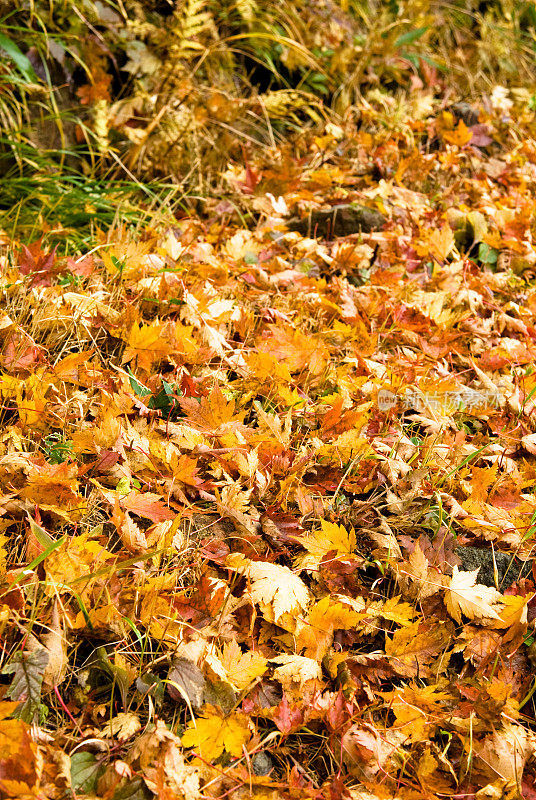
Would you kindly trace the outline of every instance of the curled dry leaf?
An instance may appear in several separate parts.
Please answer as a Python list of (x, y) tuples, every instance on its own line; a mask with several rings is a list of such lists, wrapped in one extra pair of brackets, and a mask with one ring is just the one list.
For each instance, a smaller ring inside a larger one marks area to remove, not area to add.
[(173, 661), (167, 677), (167, 689), (171, 697), (177, 701), (189, 702), (194, 709), (200, 708), (203, 704), (206, 684), (203, 673), (196, 663), (186, 658), (178, 657)]
[(509, 722), (505, 722), (501, 729), (495, 731), (476, 744), (475, 749), (476, 761), (479, 768), (483, 770), (489, 779), (494, 779), (498, 778), (519, 784), (527, 759), (536, 753), (536, 738), (520, 725)]
[(301, 689), (306, 682), (313, 680), (320, 680), (322, 675), (321, 666), (315, 659), (293, 655), (284, 655), (270, 659), (271, 663), (281, 665), (274, 669), (273, 677), (281, 683), (284, 689), (291, 689), (293, 685), (297, 685)]
[(418, 542), (406, 562), (397, 563), (396, 567), (399, 583), (409, 598), (417, 600), (422, 600), (433, 595), (444, 587), (444, 576), (436, 569), (430, 567), (428, 559), (423, 552)]
[(389, 764), (407, 737), (406, 732), (392, 729), (381, 733), (372, 725), (364, 723), (355, 723), (343, 735), (341, 744), (343, 760), (352, 776), (365, 781), (374, 781), (379, 774), (385, 775), (389, 773)]

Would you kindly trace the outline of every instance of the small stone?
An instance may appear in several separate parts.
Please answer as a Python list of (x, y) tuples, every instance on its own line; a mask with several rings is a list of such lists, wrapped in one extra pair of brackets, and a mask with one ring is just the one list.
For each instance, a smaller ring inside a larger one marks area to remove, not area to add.
[(479, 111), (473, 107), (469, 103), (462, 101), (451, 106), (450, 110), (458, 120), (462, 120), (467, 127), (473, 127), (479, 123)]
[(252, 768), (255, 775), (262, 776), (269, 774), (273, 768), (273, 761), (269, 754), (265, 751), (262, 751), (255, 754), (252, 758)]
[(340, 204), (328, 209), (311, 211), (309, 215), (302, 219), (295, 217), (290, 219), (287, 223), (288, 229), (299, 233), (310, 238), (315, 237), (330, 239), (362, 232), (366, 233), (381, 230), (385, 224), (386, 218), (380, 211), (356, 204)]

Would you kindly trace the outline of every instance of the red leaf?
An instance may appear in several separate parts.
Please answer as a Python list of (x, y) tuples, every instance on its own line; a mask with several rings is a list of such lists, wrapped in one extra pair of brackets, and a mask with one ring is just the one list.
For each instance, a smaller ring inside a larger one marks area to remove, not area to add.
[(167, 507), (159, 495), (148, 493), (144, 494), (132, 491), (121, 500), (120, 504), (122, 508), (139, 516), (149, 519), (155, 523), (164, 521), (174, 519), (175, 513)]
[(31, 286), (50, 286), (52, 282), (52, 277), (55, 272), (56, 252), (56, 246), (51, 252), (47, 253), (40, 250), (41, 240), (33, 243), (28, 247), (22, 244), (22, 254), (19, 255), (19, 270), (24, 275), (33, 275)]
[(292, 732), (299, 730), (303, 724), (303, 712), (296, 706), (290, 705), (286, 696), (284, 696), (278, 707), (274, 712), (272, 718), (276, 725), (283, 735), (287, 735)]

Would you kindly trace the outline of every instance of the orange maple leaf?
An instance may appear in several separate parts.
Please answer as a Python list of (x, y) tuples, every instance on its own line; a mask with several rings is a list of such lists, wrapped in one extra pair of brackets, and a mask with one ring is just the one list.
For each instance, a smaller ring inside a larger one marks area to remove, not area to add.
[(329, 357), (329, 353), (323, 341), (317, 337), (304, 334), (300, 331), (281, 327), (271, 326), (267, 335), (258, 344), (258, 349), (275, 357), (287, 365), (292, 374), (307, 371), (313, 376), (319, 376), (324, 369)]
[(460, 119), (456, 128), (452, 131), (443, 131), (443, 137), (448, 143), (459, 147), (463, 147), (469, 143), (473, 137), (473, 131), (469, 129), (461, 119)]
[(143, 493), (132, 491), (125, 497), (121, 498), (119, 502), (122, 508), (139, 516), (149, 519), (155, 523), (164, 521), (174, 519), (175, 514), (164, 502), (160, 495), (152, 493)]
[(127, 346), (122, 359), (122, 365), (135, 359), (139, 368), (144, 372), (149, 373), (154, 363), (166, 357), (172, 352), (173, 348), (170, 342), (163, 338), (162, 333), (166, 325), (155, 322), (148, 325), (134, 323), (129, 332), (127, 339)]
[(226, 399), (220, 387), (216, 385), (212, 390), (208, 397), (203, 397), (199, 400), (190, 397), (186, 398), (179, 398), (179, 404), (189, 419), (197, 429), (208, 433), (221, 434), (236, 429), (243, 429), (244, 412), (235, 413), (236, 404), (234, 399)]
[(19, 702), (10, 702), (2, 701), (0, 705), (0, 797), (35, 797), (38, 793), (38, 781), (37, 748), (32, 740), (29, 727), (19, 719), (5, 719), (19, 706)]

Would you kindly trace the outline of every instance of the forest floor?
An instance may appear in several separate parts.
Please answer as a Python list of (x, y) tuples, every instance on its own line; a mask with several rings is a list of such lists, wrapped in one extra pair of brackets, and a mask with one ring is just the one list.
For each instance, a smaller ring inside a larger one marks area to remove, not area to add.
[(15, 248), (4, 237), (2, 257), (0, 491), (0, 798), (233, 798), (338, 800), (480, 798), (536, 798), (535, 579), (532, 567), (536, 538), (536, 253), (535, 242), (536, 116), (531, 100), (498, 87), (479, 105), (441, 103), (420, 92), (405, 109), (363, 110), (359, 119), (318, 136), (305, 132), (295, 148), (270, 152), (226, 173), (228, 192), (200, 218), (190, 216), (133, 234), (127, 227), (111, 229), (87, 255), (62, 258), (43, 241)]

